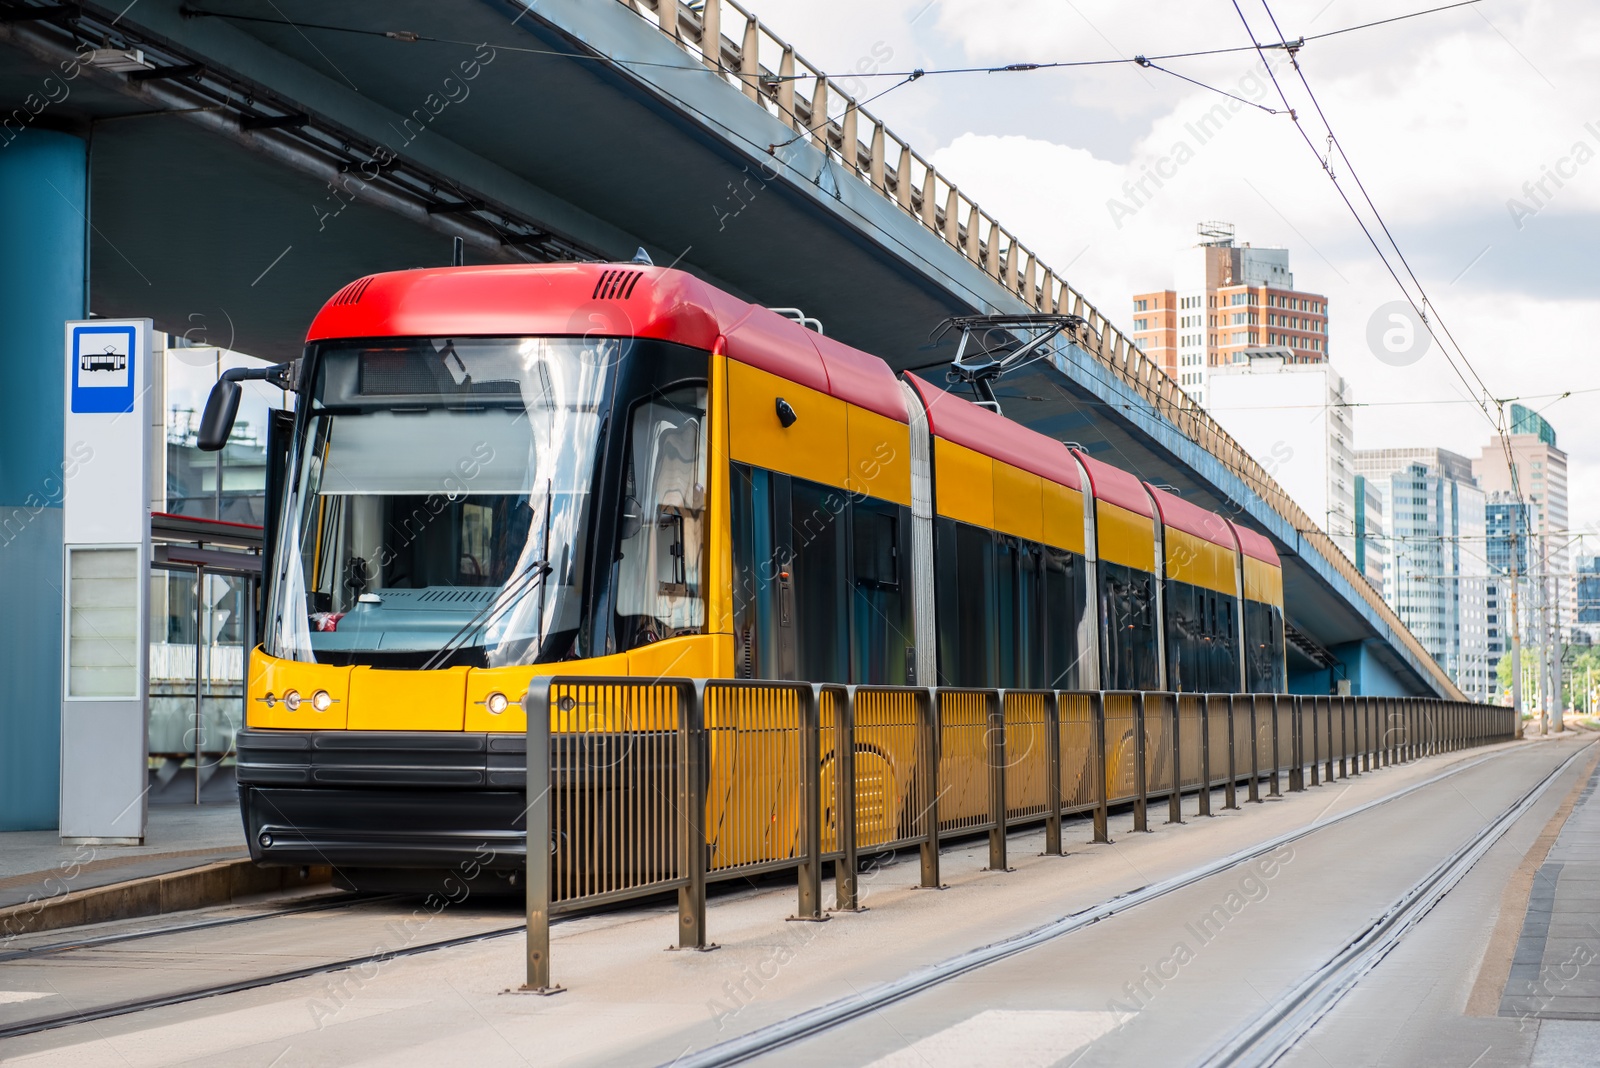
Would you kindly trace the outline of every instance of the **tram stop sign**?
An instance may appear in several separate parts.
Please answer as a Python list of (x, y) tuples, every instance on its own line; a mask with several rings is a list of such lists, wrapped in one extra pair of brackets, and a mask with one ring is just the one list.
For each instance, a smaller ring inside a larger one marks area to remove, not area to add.
[(148, 699), (148, 618), (151, 419), (150, 403), (152, 323), (148, 320), (92, 320), (66, 322), (64, 373), (66, 398), (60, 479), (64, 550), (62, 584), (64, 610), (59, 834), (65, 841), (104, 844), (137, 844), (143, 841), (146, 823)]

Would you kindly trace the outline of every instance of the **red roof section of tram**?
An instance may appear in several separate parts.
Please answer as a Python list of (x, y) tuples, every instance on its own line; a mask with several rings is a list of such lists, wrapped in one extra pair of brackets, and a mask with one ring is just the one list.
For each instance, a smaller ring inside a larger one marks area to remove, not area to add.
[(1243, 554), (1281, 568), (1281, 561), (1269, 538), (1259, 533), (1229, 521), (1228, 525), (1232, 528), (1240, 550)]
[(610, 336), (658, 339), (711, 352), (721, 337), (727, 356), (904, 423), (907, 418), (896, 376), (882, 360), (814, 332), (759, 305), (748, 304), (683, 271), (634, 264), (582, 263), (572, 264), (504, 265), (423, 269), (370, 275), (350, 283), (326, 302), (308, 330), (307, 342), (344, 338), (483, 336)]
[(1231, 552), (1239, 550), (1230, 522), (1219, 515), (1187, 501), (1173, 493), (1144, 482), (1145, 487), (1154, 501), (1163, 526), (1182, 531), (1227, 549)]
[(1083, 465), (1089, 477), (1090, 489), (1095, 499), (1116, 505), (1145, 517), (1154, 518), (1154, 509), (1143, 484), (1138, 477), (1121, 469), (1097, 460), (1080, 450), (1073, 450), (1073, 454)]
[(921, 397), (933, 432), (936, 436), (997, 459), (1061, 485), (1081, 490), (1081, 479), (1067, 447), (1054, 439), (1029, 429), (995, 412), (941, 389), (909, 373), (906, 378)]

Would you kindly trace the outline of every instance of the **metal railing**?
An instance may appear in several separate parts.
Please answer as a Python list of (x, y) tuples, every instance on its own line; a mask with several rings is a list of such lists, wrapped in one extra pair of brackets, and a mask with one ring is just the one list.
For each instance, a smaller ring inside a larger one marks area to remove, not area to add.
[(852, 75), (830, 78), (734, 0), (618, 0), (653, 24), (712, 72), (789, 127), (794, 133), (917, 221), (1028, 306), (1040, 312), (1081, 316), (1091, 331), (1082, 346), (1128, 388), (1229, 469), (1320, 552), (1389, 627), (1445, 694), (1461, 693), (1343, 550), (1191, 396), (1077, 291), (882, 122), (860, 107), (858, 99), (840, 88), (854, 80)]
[[(677, 891), (680, 949), (707, 950), (707, 884), (785, 870), (797, 871), (797, 921), (860, 909), (859, 855), (914, 848), (919, 852), (921, 887), (940, 888), (940, 842), (986, 834), (989, 871), (1007, 871), (1007, 831), (1043, 823), (1046, 854), (1061, 855), (1063, 817), (1088, 816), (1095, 842), (1109, 842), (1108, 810), (1130, 804), (1135, 832), (1147, 831), (1151, 803), (1167, 802), (1167, 823), (1182, 823), (1185, 796), (1194, 796), (1196, 815), (1211, 815), (1212, 790), (1224, 788), (1226, 808), (1238, 808), (1240, 784), (1254, 803), (1286, 781), (1291, 792), (1420, 756), (1510, 739), (1519, 728), (1512, 709), (1419, 699), (847, 686), (725, 680), (556, 678), (536, 680), (523, 703), (528, 711), (527, 989), (550, 992), (549, 923), (553, 913)], [(834, 908), (823, 906), (822, 866), (833, 862)]]

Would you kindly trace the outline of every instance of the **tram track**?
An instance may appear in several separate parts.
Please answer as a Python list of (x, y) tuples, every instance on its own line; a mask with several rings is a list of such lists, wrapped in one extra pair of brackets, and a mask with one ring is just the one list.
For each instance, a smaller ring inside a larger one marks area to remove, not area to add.
[[(1141, 887), (1026, 931), (672, 1061), (675, 1068), (737, 1064), (818, 1035), (948, 981), (1136, 909), (1281, 848), (1510, 754), (1509, 749), (1462, 762), (1396, 791), (1160, 881)], [(1253, 1019), (1203, 1061), (1206, 1065), (1271, 1064), (1335, 1005), (1427, 912), (1588, 746), (1583, 746), (1408, 891), (1386, 914), (1295, 988), (1288, 1009)], [(358, 954), (135, 998), (111, 999), (65, 1012), (0, 1023), (0, 1041), (171, 1006), (518, 934), (526, 927), (519, 922), (369, 953)], [(164, 937), (180, 937), (219, 928), (231, 928), (289, 916), (344, 910), (363, 904), (380, 904), (399, 895), (353, 896), (336, 901), (314, 902), (247, 916), (233, 916), (49, 943), (3, 954), (0, 963), (69, 959), (74, 952)], [(1289, 1029), (1287, 1044), (1273, 1040)], [(1264, 1060), (1262, 1050), (1276, 1050)]]
[(1369, 973), (1376, 968), (1580, 756), (1584, 756), (1592, 742), (1579, 747), (1546, 776), (1395, 899), (1386, 911), (1326, 960), (1301, 978), (1291, 990), (1236, 1030), (1195, 1063), (1198, 1068), (1265, 1068), (1277, 1063)]
[(17, 961), (38, 960), (50, 955), (74, 950), (111, 945), (163, 936), (251, 923), (287, 916), (349, 908), (361, 904), (370, 904), (392, 899), (399, 895), (375, 895), (345, 894), (334, 900), (310, 902), (237, 915), (150, 928), (70, 939), (0, 952), (0, 964)]
[[(739, 1064), (830, 1031), (940, 985), (1156, 901), (1238, 867), (1257, 858), (1518, 751), (1508, 748), (1458, 765), (1339, 814), (1284, 833), (1172, 877), (1140, 887), (1019, 934), (977, 948), (698, 1051), (677, 1058), (659, 1068), (711, 1068)], [(1427, 910), (1415, 911), (1424, 899), (1418, 890), (1424, 882), (1433, 889), (1427, 908), (1437, 901), (1494, 841), (1517, 821), (1569, 764), (1588, 748), (1585, 744), (1441, 865), (1401, 897), (1415, 902), (1406, 914), (1419, 919)], [(1401, 937), (1415, 921), (1402, 927), (1380, 921), (1373, 926)], [(1442, 876), (1444, 870), (1456, 872), (1454, 880)], [(1230, 1064), (1235, 1062), (1223, 1060), (1205, 1063)]]
[[(353, 956), (346, 955), (293, 968), (275, 970), (221, 982), (198, 985), (140, 997), (109, 1000), (63, 1012), (0, 1023), (0, 1041), (135, 1013), (256, 989), (312, 976), (382, 963), (396, 959), (521, 933), (526, 925), (520, 922)], [(177, 925), (145, 931), (119, 933), (98, 937), (64, 941), (8, 954), (5, 960), (60, 960), (76, 951), (95, 950), (139, 940), (181, 936), (289, 916), (300, 916), (386, 901), (399, 895), (383, 895), (379, 897), (359, 896), (343, 901)]]

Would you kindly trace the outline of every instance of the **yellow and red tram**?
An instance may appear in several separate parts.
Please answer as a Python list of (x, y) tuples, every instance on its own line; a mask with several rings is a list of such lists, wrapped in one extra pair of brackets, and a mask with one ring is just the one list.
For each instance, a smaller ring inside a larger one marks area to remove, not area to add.
[[(241, 802), (253, 857), (262, 862), (365, 868), (447, 868), (490, 847), (496, 868), (521, 866), (525, 714), (518, 701), (535, 674), (732, 678), (1047, 689), (1282, 690), (1282, 574), (1269, 540), (1105, 463), (680, 271), (633, 265), (568, 264), (404, 271), (362, 278), (334, 294), (314, 320), (294, 380), (299, 401), (285, 455), (264, 600), (263, 641), (249, 659), (246, 723), (237, 740)], [(876, 772), (892, 780), (895, 755), (884, 750)]]

